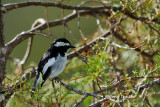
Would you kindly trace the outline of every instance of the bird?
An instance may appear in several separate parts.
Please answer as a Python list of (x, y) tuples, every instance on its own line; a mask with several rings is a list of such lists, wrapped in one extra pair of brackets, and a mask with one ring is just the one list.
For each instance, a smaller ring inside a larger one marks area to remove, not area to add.
[(32, 90), (31, 96), (35, 93), (36, 87), (39, 85), (41, 85), (41, 88), (45, 82), (48, 78), (51, 80), (58, 76), (58, 75), (62, 73), (66, 65), (67, 59), (67, 53), (70, 48), (75, 48), (75, 46), (72, 46), (70, 42), (66, 39), (64, 38), (60, 38), (56, 40), (51, 44), (51, 45), (49, 49), (45, 52), (39, 62), (37, 70), (37, 74)]

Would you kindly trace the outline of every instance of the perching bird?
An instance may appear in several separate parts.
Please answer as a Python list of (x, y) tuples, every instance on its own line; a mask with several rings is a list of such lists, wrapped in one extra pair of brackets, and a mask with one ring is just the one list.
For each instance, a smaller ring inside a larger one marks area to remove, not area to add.
[(36, 79), (34, 83), (34, 85), (32, 89), (32, 94), (33, 94), (38, 84), (42, 85), (40, 86), (42, 87), (45, 82), (48, 79), (46, 78), (52, 79), (60, 74), (64, 69), (66, 65), (67, 59), (67, 52), (69, 49), (70, 48), (75, 48), (75, 47), (71, 45), (71, 44), (68, 40), (64, 38), (59, 38), (61, 39), (57, 39), (56, 41), (52, 43), (50, 47), (44, 54), (39, 63), (37, 71), (38, 71), (38, 73), (36, 77)]

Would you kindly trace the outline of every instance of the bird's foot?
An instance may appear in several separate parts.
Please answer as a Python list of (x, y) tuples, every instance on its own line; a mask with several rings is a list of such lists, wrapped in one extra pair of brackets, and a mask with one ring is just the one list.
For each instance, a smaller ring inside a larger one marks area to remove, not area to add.
[(58, 82), (62, 80), (63, 79), (61, 79), (58, 77), (54, 77), (54, 80)]

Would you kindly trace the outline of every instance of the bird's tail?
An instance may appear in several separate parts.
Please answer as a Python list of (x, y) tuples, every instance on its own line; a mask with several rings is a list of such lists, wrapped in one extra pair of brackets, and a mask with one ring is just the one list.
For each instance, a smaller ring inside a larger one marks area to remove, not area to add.
[(32, 88), (31, 95), (31, 97), (33, 97), (35, 92), (35, 88)]
[(39, 75), (37, 75), (33, 86), (31, 92), (31, 97), (33, 97), (38, 83), (39, 77)]

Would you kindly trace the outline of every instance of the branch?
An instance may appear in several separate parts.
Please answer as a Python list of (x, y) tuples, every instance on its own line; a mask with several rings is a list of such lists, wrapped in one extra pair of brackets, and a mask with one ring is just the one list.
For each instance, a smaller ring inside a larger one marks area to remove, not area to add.
[(55, 97), (56, 101), (56, 104), (58, 104), (58, 107), (60, 107), (60, 102), (58, 101), (59, 97), (58, 99), (56, 95), (56, 90), (55, 86), (54, 81), (52, 81), (52, 85)]
[(76, 107), (82, 103), (85, 99), (86, 97), (87, 99), (88, 95), (84, 95), (82, 99), (79, 101), (77, 102), (79, 103), (74, 104), (74, 106), (72, 107)]
[(7, 4), (3, 5), (3, 13), (5, 13), (14, 9), (21, 8), (29, 6), (39, 6), (52, 7), (56, 7), (64, 9), (75, 10), (90, 10), (95, 11), (105, 9), (110, 9), (108, 10), (113, 9), (115, 11), (123, 9), (121, 7), (107, 6), (103, 7), (105, 6), (76, 6), (66, 5), (59, 2), (45, 2), (43, 1), (39, 2), (35, 1), (37, 2), (32, 1), (28, 1), (28, 2), (12, 3)]
[[(21, 88), (25, 84), (25, 80), (26, 81), (34, 77), (35, 77), (36, 73), (36, 69), (34, 69), (26, 73), (22, 76), (21, 80), (19, 80), (16, 82), (17, 83), (8, 88), (7, 88), (6, 92), (7, 90), (7, 95), (5, 97), (5, 101), (9, 99), (12, 95), (15, 92)], [(119, 82), (114, 85), (110, 87), (108, 87), (99, 91), (91, 93), (88, 93), (75, 88), (68, 85), (67, 85), (60, 80), (59, 79), (55, 81), (59, 82), (62, 86), (64, 86), (66, 88), (71, 90), (81, 95), (84, 95), (98, 97), (102, 98), (104, 97), (96, 94), (102, 91), (106, 91), (111, 89), (115, 87), (119, 84)], [(138, 90), (138, 92), (143, 92), (141, 91), (145, 88), (152, 87), (153, 85), (160, 84), (160, 79), (155, 79), (157, 80), (154, 80), (148, 83), (143, 85), (138, 88), (137, 88), (134, 90)], [(104, 98), (93, 104), (91, 105), (95, 105), (107, 100), (114, 101), (112, 102), (118, 103), (122, 101), (118, 101), (118, 102), (110, 98), (112, 97), (108, 96)], [(84, 96), (81, 100), (83, 101), (85, 98)], [(124, 80), (119, 81), (122, 82), (126, 80)]]
[[(108, 91), (114, 89), (116, 88), (114, 87), (116, 87), (120, 84), (122, 84), (122, 82), (126, 81), (123, 79), (121, 80), (120, 81), (113, 84), (112, 86), (104, 88), (100, 90), (93, 92), (93, 93), (97, 94), (103, 92), (101, 91), (105, 92), (103, 91)], [(158, 79), (160, 79), (160, 76), (149, 76), (147, 77), (146, 78)], [(140, 76), (142, 77), (132, 77), (131, 80), (138, 79), (140, 79), (145, 78), (144, 76)], [(143, 89), (144, 87), (145, 86), (141, 86), (140, 89)], [(135, 90), (137, 90), (136, 88)]]
[[(5, 73), (6, 61), (7, 63), (6, 59), (7, 55), (5, 51), (6, 51), (6, 48), (4, 46), (4, 41), (3, 26), (3, 21), (2, 6), (2, 0), (0, 0), (0, 89), (4, 88), (3, 87), (3, 80), (5, 79), (5, 75), (6, 71)], [(3, 95), (2, 97), (0, 93), (0, 106), (4, 106), (3, 100), (2, 102), (1, 99), (3, 99)]]
[[(9, 48), (8, 50), (8, 54), (12, 53), (11, 52), (14, 48), (14, 47), (26, 39), (36, 34), (30, 33), (33, 32), (40, 31), (45, 29), (47, 28), (47, 24), (45, 21), (45, 23), (39, 26), (38, 26), (33, 29), (29, 30), (25, 32), (23, 32), (19, 34), (9, 42), (5, 45)], [(67, 16), (62, 19), (48, 22), (48, 24), (50, 27), (54, 27), (60, 25), (61, 25), (65, 22), (68, 22), (72, 20), (77, 17), (77, 13), (75, 12), (73, 12), (73, 13)], [(80, 14), (78, 15), (82, 16), (87, 15), (91, 15), (96, 13), (97, 14), (105, 14), (106, 16), (110, 16), (110, 13), (105, 11), (82, 11), (78, 13)]]
[[(109, 30), (105, 33), (103, 34), (99, 37), (98, 37), (86, 45), (83, 46), (79, 49), (74, 52), (70, 53), (67, 57), (69, 59), (73, 58), (74, 57), (80, 55), (77, 53), (81, 53), (86, 50), (94, 46), (97, 42), (97, 41), (100, 42), (105, 40), (105, 38), (112, 34), (114, 35), (112, 36), (114, 36), (124, 43), (130, 46), (131, 47), (135, 45), (133, 44), (126, 43), (127, 39), (124, 39), (121, 35), (114, 31), (114, 29), (116, 25), (116, 24), (110, 29), (112, 30)], [(151, 57), (154, 55), (143, 52), (142, 53), (141, 50), (139, 48), (146, 45), (151, 44), (149, 43), (147, 44), (143, 44), (139, 46), (134, 48), (124, 47), (122, 48), (129, 49), (133, 49), (139, 52), (141, 52), (142, 55), (149, 57)], [(112, 41), (111, 45), (115, 45)], [(120, 47), (120, 46), (116, 44), (116, 46)]]
[[(128, 11), (126, 8), (124, 11), (124, 14), (128, 16), (133, 19), (138, 20), (143, 22), (148, 21), (150, 21), (150, 19), (145, 17), (138, 17), (135, 15), (133, 14), (135, 13)], [(160, 21), (157, 19), (153, 19), (152, 22), (154, 22), (158, 24), (160, 24)]]
[[(14, 92), (18, 91), (22, 86), (23, 88), (23, 86), (27, 80), (28, 80), (36, 76), (36, 70), (38, 69), (34, 69), (24, 74), (21, 78), (21, 79), (16, 82), (17, 83), (12, 85), (4, 91), (8, 92), (6, 93), (4, 102), (7, 102), (12, 95), (14, 94)], [(71, 90), (81, 95), (91, 96), (103, 98), (102, 97), (101, 95), (98, 95), (94, 93), (88, 93), (75, 88), (68, 85), (67, 85), (60, 80), (61, 79), (56, 78), (55, 80), (60, 83), (60, 84), (66, 88)], [(0, 95), (3, 93), (5, 92), (0, 92)]]
[(143, 101), (142, 106), (143, 107), (144, 107), (145, 102), (145, 100), (147, 104), (151, 107), (152, 107), (149, 102), (147, 95), (149, 90), (150, 90), (151, 87), (148, 87), (146, 92), (145, 92)]
[[(18, 67), (16, 68), (21, 70), (22, 72), (23, 70), (23, 66), (27, 60), (31, 52), (33, 41), (33, 35), (31, 38), (30, 36), (28, 40), (28, 44), (27, 47), (26, 52), (22, 60), (17, 60), (16, 58), (12, 58), (13, 62), (14, 60), (16, 64), (17, 62)], [(35, 28), (35, 27), (45, 23), (46, 21), (44, 19), (40, 18), (38, 19), (32, 24), (31, 29)]]
[(56, 81), (60, 83), (60, 84), (66, 88), (75, 92), (78, 94), (83, 95), (91, 96), (98, 97), (102, 98), (103, 96), (95, 94), (96, 93), (88, 93), (83, 91), (70, 86), (64, 83), (57, 77), (58, 78), (55, 78)]
[[(125, 12), (123, 13), (133, 19), (142, 21), (142, 22), (146, 21), (150, 21), (150, 19), (148, 18), (142, 17), (138, 17), (133, 14), (135, 13), (128, 11), (130, 10), (124, 9), (123, 11), (123, 7), (119, 6), (119, 7), (112, 6), (108, 6), (103, 3), (103, 6), (79, 6), (81, 5), (76, 6), (66, 5), (59, 2), (43, 2), (45, 1), (38, 2), (31, 1), (27, 2), (13, 3), (11, 3), (3, 5), (2, 12), (5, 13), (14, 9), (21, 8), (29, 6), (39, 6), (52, 7), (56, 7), (64, 9), (75, 10), (88, 10), (97, 11), (106, 9), (111, 10), (111, 8), (114, 12), (119, 10), (120, 11)], [(157, 19), (153, 19), (152, 21), (158, 24), (160, 24), (160, 21)]]
[[(27, 80), (28, 80), (36, 76), (36, 69), (34, 69), (24, 74), (21, 78), (21, 79), (16, 82), (17, 83), (12, 85), (4, 91), (8, 92), (5, 94), (5, 98), (3, 102), (5, 103), (3, 104), (6, 104), (10, 98), (14, 93), (15, 92), (21, 88), (22, 86), (23, 88), (23, 86)], [(1, 94), (2, 93), (4, 92), (0, 92), (0, 96)]]
[(3, 19), (2, 8), (1, 4), (2, 6), (1, 0), (0, 1), (0, 47), (3, 47), (4, 45), (4, 41), (3, 28)]
[[(115, 43), (111, 41), (110, 40), (110, 45), (116, 46), (116, 47), (130, 50), (134, 50), (145, 46), (148, 45), (150, 45), (156, 41), (160, 39), (160, 38), (156, 38), (156, 39), (150, 41), (152, 42), (144, 43), (143, 43), (137, 46), (132, 48), (133, 47), (125, 47)], [(133, 45), (134, 45), (134, 44), (133, 43)], [(153, 55), (153, 54), (152, 53), (152, 55)]]
[(92, 92), (96, 94), (99, 93), (106, 91), (108, 91), (112, 89), (117, 89), (114, 87), (116, 87), (120, 84), (122, 84), (120, 83), (125, 81), (126, 80), (122, 80), (109, 87), (104, 88), (95, 92)]
[[(127, 39), (124, 38), (118, 33), (113, 30), (112, 31), (113, 36), (114, 36), (124, 43), (131, 47), (135, 45), (133, 43), (129, 43), (128, 44)], [(139, 52), (143, 55), (147, 57), (153, 57), (153, 55), (145, 52), (143, 52), (138, 48), (133, 49)]]
[[(109, 29), (107, 32), (103, 34), (99, 37), (98, 37), (86, 45), (84, 45), (81, 47), (79, 48), (81, 49), (76, 50), (76, 51), (69, 54), (68, 54), (67, 58), (70, 59), (74, 57), (80, 55), (77, 53), (82, 53), (84, 51), (93, 47), (97, 42), (98, 41), (99, 42), (104, 41), (106, 37), (108, 37), (111, 33), (111, 32)], [(115, 27), (111, 28), (114, 29), (114, 28)]]
[(34, 37), (30, 37), (28, 40), (28, 45), (26, 51), (26, 52), (23, 58), (20, 62), (19, 65), (20, 63), (19, 67), (20, 65), (23, 70), (23, 66), (27, 60), (30, 54), (32, 46), (33, 38)]
[(104, 98), (88, 106), (89, 107), (96, 107), (102, 103), (103, 102), (107, 100), (108, 100), (108, 98)]
[[(160, 84), (160, 79), (155, 79), (157, 80), (154, 80), (139, 87), (134, 90), (137, 90), (139, 94), (140, 93), (146, 88), (149, 88), (153, 86), (154, 85)], [(108, 97), (104, 98), (88, 106), (91, 107), (96, 107), (96, 106), (101, 104), (103, 102), (107, 100), (110, 100), (116, 103), (120, 103), (121, 102), (126, 101), (129, 99), (127, 97), (124, 99), (116, 101), (117, 100), (111, 100), (111, 98), (106, 98)], [(112, 87), (112, 88), (116, 86), (117, 84), (113, 86)], [(96, 93), (98, 92), (93, 92)], [(122, 81), (122, 80), (121, 79), (121, 81)], [(103, 91), (104, 91), (104, 90), (103, 89)]]
[[(30, 34), (30, 32), (34, 32), (38, 30), (39, 32), (39, 30), (43, 30), (47, 28), (47, 24), (51, 27), (58, 26), (58, 25), (62, 25), (67, 22), (77, 17), (77, 13), (75, 12), (65, 17), (64, 18), (64, 19), (57, 20), (48, 22), (48, 23), (45, 23), (40, 26), (37, 27), (31, 30), (24, 32), (23, 32), (20, 34), (19, 34), (12, 40), (8, 43), (5, 45), (9, 47), (8, 52), (9, 54), (12, 51), (15, 46), (21, 42), (29, 37), (33, 36), (35, 34)], [(88, 15), (92, 15), (96, 13), (97, 14), (105, 14), (106, 16), (110, 16), (110, 12), (102, 11), (96, 11), (98, 9), (104, 9), (104, 6), (96, 7), (83, 7), (75, 6), (63, 5), (60, 3), (53, 3), (53, 2), (50, 4), (54, 5), (53, 4), (57, 6), (63, 7), (67, 9), (67, 8), (74, 9), (85, 9), (94, 10), (95, 8), (95, 11), (84, 11), (79, 12), (80, 17), (81, 16)], [(24, 4), (24, 6), (28, 6), (32, 4), (32, 3), (36, 5), (40, 4), (42, 5), (47, 3), (45, 2), (23, 2), (21, 3), (16, 3), (12, 4), (4, 5), (4, 8), (6, 5), (6, 8), (15, 9), (12, 7), (17, 7), (14, 5), (17, 5), (21, 7), (22, 5), (22, 8)], [(134, 19), (138, 20), (142, 20), (142, 18), (139, 18), (133, 15), (128, 11), (125, 13)], [(48, 7), (50, 3), (50, 2), (47, 2)], [(106, 5), (105, 8), (107, 8)]]
[(153, 85), (160, 84), (160, 79), (156, 79), (152, 81), (141, 86), (136, 90), (140, 89), (139, 90), (140, 93), (144, 88), (152, 87)]

